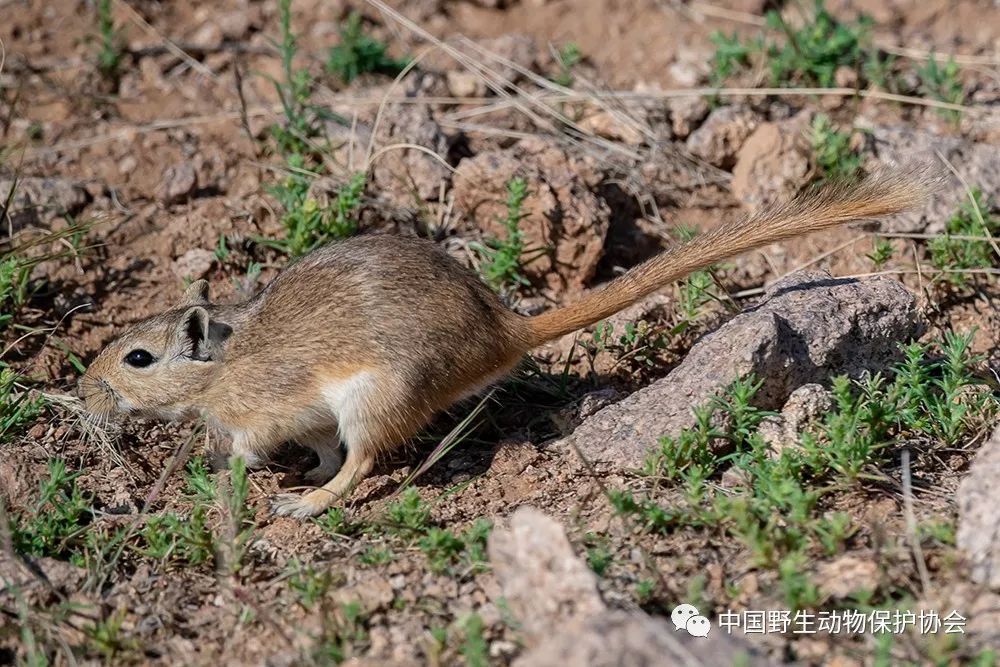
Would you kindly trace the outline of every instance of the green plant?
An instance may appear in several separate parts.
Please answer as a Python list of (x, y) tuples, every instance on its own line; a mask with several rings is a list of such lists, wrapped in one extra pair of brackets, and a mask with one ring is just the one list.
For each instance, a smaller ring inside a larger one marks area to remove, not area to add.
[(481, 259), (480, 272), (483, 278), (495, 291), (512, 293), (520, 286), (525, 286), (531, 283), (521, 274), (526, 250), (523, 234), (519, 225), (524, 216), (522, 209), (529, 192), (526, 179), (514, 178), (507, 183), (507, 213), (503, 223), (506, 230), (506, 238), (502, 240), (494, 239), (486, 241), (485, 245), (476, 243), (470, 245), (479, 255)]
[(710, 40), (715, 46), (715, 51), (711, 63), (711, 82), (713, 86), (719, 87), (729, 78), (750, 64), (751, 55), (763, 49), (762, 41), (759, 39), (744, 43), (735, 32), (730, 37), (720, 32), (713, 32), (710, 36)]
[(340, 664), (354, 655), (357, 647), (367, 639), (367, 634), (364, 626), (365, 618), (361, 605), (356, 600), (341, 605), (334, 610), (325, 610), (321, 617), (323, 625), (321, 634), (310, 653), (311, 662), (320, 665), (333, 665)]
[(324, 117), (324, 111), (310, 101), (313, 84), (312, 78), (307, 70), (299, 70), (294, 67), (294, 59), (297, 52), (297, 38), (291, 27), (291, 0), (278, 0), (278, 12), (281, 35), (281, 41), (276, 45), (281, 53), (283, 81), (272, 80), (284, 113), (285, 121), (283, 125), (272, 125), (271, 132), (280, 153), (286, 156), (297, 155), (304, 156), (313, 153), (309, 141), (320, 134), (320, 122)]
[(851, 133), (836, 130), (829, 117), (824, 114), (816, 114), (811, 127), (812, 133), (811, 138), (816, 164), (823, 178), (829, 181), (848, 181), (856, 176), (861, 169), (864, 157), (851, 147)]
[(99, 50), (97, 56), (97, 67), (102, 76), (110, 80), (117, 80), (120, 74), (122, 59), (121, 37), (115, 29), (112, 11), (112, 0), (97, 0), (98, 27), (99, 33)]
[(881, 270), (892, 259), (894, 252), (893, 246), (889, 240), (881, 237), (873, 237), (873, 248), (871, 253), (865, 256), (873, 263), (875, 270)]
[(195, 505), (188, 516), (174, 513), (166, 513), (149, 516), (139, 533), (140, 543), (136, 550), (142, 555), (166, 563), (172, 562), (189, 565), (200, 565), (213, 559), (215, 551), (215, 540), (207, 522), (207, 509), (202, 505)]
[(370, 566), (376, 566), (388, 564), (394, 559), (394, 554), (388, 547), (380, 547), (368, 546), (359, 556), (359, 561)]
[[(973, 371), (982, 360), (970, 352), (971, 335), (948, 334), (937, 346), (913, 344), (902, 347), (903, 358), (887, 375), (872, 375), (855, 380), (842, 377), (833, 380), (834, 406), (819, 422), (799, 434), (799, 443), (775, 453), (756, 431), (766, 412), (754, 407), (754, 397), (761, 384), (744, 378), (697, 412), (695, 426), (661, 442), (661, 446), (647, 458), (642, 470), (655, 488), (676, 487), (666, 507), (653, 494), (619, 490), (609, 492), (609, 501), (617, 514), (632, 518), (645, 530), (665, 533), (687, 527), (714, 527), (742, 541), (759, 567), (775, 567), (788, 604), (795, 608), (814, 606), (820, 598), (805, 566), (817, 551), (829, 556), (838, 554), (856, 531), (847, 513), (823, 511), (824, 497), (865, 480), (891, 457), (890, 449), (908, 442), (953, 447), (985, 427), (1000, 409), (998, 397), (977, 380)], [(741, 482), (724, 491), (709, 482), (729, 467)], [(721, 442), (726, 442), (724, 457), (718, 454)]]
[[(963, 201), (958, 209), (946, 222), (944, 235), (930, 240), (929, 247), (932, 263), (936, 268), (950, 270), (942, 275), (944, 280), (956, 286), (964, 286), (969, 282), (970, 276), (962, 271), (990, 267), (996, 262), (995, 251), (986, 237), (996, 235), (1000, 229), (1000, 221), (991, 214), (994, 205), (983, 194), (979, 188), (972, 189), (970, 200)], [(954, 238), (955, 236), (964, 237), (978, 237), (984, 240), (971, 240), (967, 238)]]
[(613, 554), (610, 550), (608, 544), (608, 540), (592, 533), (588, 533), (584, 538), (584, 542), (587, 546), (586, 553), (587, 562), (592, 571), (599, 576), (604, 576), (607, 569), (613, 561)]
[(82, 564), (81, 553), (85, 543), (86, 526), (92, 519), (90, 500), (77, 486), (75, 481), (80, 473), (70, 473), (62, 459), (50, 459), (47, 464), (48, 476), (40, 485), (38, 497), (30, 511), (13, 517), (12, 542), (17, 553), (38, 557), (70, 558), (76, 564)]
[(659, 329), (655, 329), (645, 320), (626, 323), (620, 336), (615, 336), (614, 326), (607, 321), (596, 324), (589, 348), (592, 352), (609, 351), (618, 359), (619, 363), (627, 361), (634, 366), (653, 367), (657, 362), (657, 354), (667, 346), (667, 338)]
[(487, 643), (484, 637), (484, 624), (482, 619), (478, 614), (472, 613), (465, 617), (460, 623), (463, 636), (463, 641), (460, 648), (460, 652), (463, 657), (465, 664), (469, 667), (487, 667), (489, 663), (489, 652)]
[(29, 279), (32, 263), (23, 260), (14, 253), (10, 253), (0, 258), (0, 330), (6, 328), (13, 320), (17, 312), (28, 300), (31, 294)]
[(770, 41), (762, 37), (744, 43), (734, 34), (731, 38), (717, 32), (711, 37), (716, 49), (712, 64), (712, 80), (715, 85), (748, 66), (756, 59), (763, 61), (768, 67), (772, 84), (778, 86), (791, 86), (798, 85), (828, 87), (835, 85), (835, 74), (838, 68), (845, 67), (858, 71), (884, 75), (885, 70), (876, 69), (883, 61), (878, 53), (871, 46), (871, 19), (863, 15), (854, 23), (841, 22), (828, 12), (822, 0), (816, 0), (811, 16), (798, 28), (787, 23), (779, 11), (771, 10), (766, 14), (766, 24), (769, 29), (784, 34), (783, 41)]
[(486, 541), (492, 526), (488, 520), (479, 518), (468, 529), (459, 535), (455, 535), (452, 531), (435, 527), (430, 528), (418, 541), (418, 545), (427, 557), (432, 571), (439, 574), (451, 571), (454, 566), (460, 564), (473, 572), (484, 571), (486, 560)]
[[(918, 73), (920, 80), (920, 92), (936, 100), (953, 104), (962, 104), (964, 100), (964, 89), (959, 76), (959, 69), (957, 64), (951, 56), (944, 65), (939, 65), (937, 60), (932, 53), (924, 66), (918, 69)], [(960, 118), (960, 112), (949, 109), (939, 109), (939, 113), (944, 116), (956, 121)]]
[(328, 568), (319, 572), (310, 565), (304, 565), (296, 559), (289, 561), (287, 569), (289, 588), (297, 594), (300, 604), (307, 609), (312, 609), (326, 594), (330, 590), (332, 583), (332, 576)]
[(120, 609), (103, 618), (97, 620), (85, 630), (90, 647), (97, 652), (106, 660), (111, 660), (126, 652), (135, 651), (139, 648), (139, 642), (135, 639), (126, 637), (123, 629), (123, 625), (126, 614), (125, 610)]
[[(699, 318), (705, 305), (718, 298), (713, 289), (715, 283), (711, 272), (717, 269), (719, 265), (713, 265), (705, 269), (693, 272), (677, 283), (677, 307), (682, 324), (675, 327), (675, 331), (680, 331), (688, 327)], [(679, 226), (674, 229), (674, 234), (678, 242), (688, 242), (697, 235), (697, 230), (686, 226)]]
[(45, 404), (44, 398), (39, 395), (33, 395), (17, 385), (19, 377), (15, 371), (8, 367), (0, 367), (0, 443), (8, 442), (15, 434), (20, 432), (37, 418)]
[(364, 33), (361, 22), (362, 16), (356, 11), (350, 14), (345, 24), (340, 30), (340, 43), (330, 49), (326, 67), (327, 71), (335, 75), (345, 83), (349, 83), (364, 73), (378, 73), (396, 76), (408, 66), (410, 61), (408, 58), (396, 59), (389, 56), (385, 44)]
[(269, 189), (284, 210), (282, 222), (287, 234), (283, 240), (262, 240), (265, 244), (294, 256), (300, 256), (330, 241), (349, 237), (356, 233), (358, 225), (356, 213), (362, 202), (366, 179), (364, 172), (356, 172), (339, 190), (331, 205), (322, 205), (312, 194), (313, 175), (305, 169), (305, 158), (299, 154), (292, 154), (288, 159), (290, 172), (283, 181)]
[(651, 600), (656, 590), (656, 583), (650, 579), (641, 579), (635, 583), (634, 589), (636, 600), (639, 604), (645, 604)]
[(559, 70), (552, 80), (557, 84), (564, 87), (568, 87), (572, 85), (573, 81), (572, 69), (578, 65), (582, 59), (582, 53), (578, 45), (574, 42), (568, 42), (561, 47), (556, 54), (556, 57)]
[(345, 510), (341, 507), (332, 507), (325, 513), (313, 520), (329, 535), (337, 537), (352, 535), (359, 531), (361, 527), (350, 522), (347, 517)]
[(430, 517), (430, 510), (421, 499), (416, 488), (408, 486), (400, 495), (399, 499), (394, 501), (387, 506), (386, 513), (386, 521), (389, 528), (394, 532), (401, 533), (408, 536), (425, 532), (428, 528)]

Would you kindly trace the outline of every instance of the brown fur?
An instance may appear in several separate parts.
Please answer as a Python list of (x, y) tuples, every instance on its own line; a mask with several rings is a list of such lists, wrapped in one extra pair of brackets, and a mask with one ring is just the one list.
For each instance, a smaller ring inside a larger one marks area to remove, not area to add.
[[(534, 346), (601, 320), (659, 288), (698, 269), (753, 248), (857, 219), (883, 216), (911, 206), (919, 199), (922, 189), (907, 177), (877, 176), (847, 188), (827, 188), (712, 231), (657, 256), (573, 305), (528, 319), (512, 312), (474, 275), (429, 241), (378, 235), (357, 237), (319, 249), (292, 265), (250, 301), (231, 306), (210, 305), (203, 280), (191, 286), (179, 307), (138, 323), (102, 351), (80, 382), (89, 409), (102, 417), (122, 413), (181, 418), (200, 412), (233, 437), (233, 451), (252, 463), (264, 458), (285, 440), (296, 440), (318, 451), (320, 464), (309, 476), (317, 482), (331, 481), (309, 495), (279, 497), (275, 511), (302, 517), (321, 512), (369, 472), (376, 456), (408, 439), (438, 411), (504, 375)], [(157, 361), (147, 368), (132, 368), (122, 360), (137, 347), (150, 351)], [(340, 465), (340, 439), (346, 444), (347, 459)]]

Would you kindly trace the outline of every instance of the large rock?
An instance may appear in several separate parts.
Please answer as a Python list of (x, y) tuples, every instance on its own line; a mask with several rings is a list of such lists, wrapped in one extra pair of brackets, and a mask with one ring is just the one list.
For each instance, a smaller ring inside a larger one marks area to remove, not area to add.
[(823, 382), (840, 373), (858, 377), (863, 371), (881, 368), (897, 357), (898, 344), (918, 335), (921, 327), (914, 298), (899, 282), (887, 279), (834, 279), (824, 272), (799, 272), (771, 286), (759, 304), (751, 307), (696, 344), (682, 364), (664, 378), (589, 417), (558, 447), (574, 444), (587, 458), (635, 468), (662, 436), (671, 436), (695, 424), (693, 409), (709, 401), (738, 378), (752, 374), (763, 381), (754, 403), (765, 409), (779, 409), (795, 388), (808, 383)]
[(17, 179), (0, 179), (0, 220), (13, 186), (14, 193), (9, 212), (14, 233), (28, 226), (51, 223), (57, 217), (76, 214), (91, 200), (86, 189), (81, 184), (61, 178), (45, 178), (28, 177)]
[(969, 562), (973, 581), (1000, 591), (1000, 514), (996, 510), (996, 486), (1000, 476), (1000, 427), (978, 452), (965, 479), (961, 482), (956, 497), (959, 514), (959, 519), (956, 537), (958, 547), (964, 551)]
[[(962, 203), (968, 201), (968, 195), (962, 179), (972, 188), (978, 188), (988, 197), (997, 198), (1000, 194), (1000, 151), (993, 145), (977, 143), (953, 136), (942, 136), (906, 127), (891, 127), (875, 126), (870, 129), (876, 155), (880, 162), (894, 163), (904, 166), (916, 164), (925, 165), (931, 175), (941, 177), (939, 187), (921, 208), (894, 216), (882, 225), (887, 231), (911, 233), (915, 232), (940, 233), (944, 231), (946, 222)], [(942, 155), (963, 178), (956, 177), (941, 160)]]
[(528, 195), (522, 207), (523, 217), (519, 227), (524, 234), (526, 252), (533, 258), (524, 265), (524, 273), (530, 278), (544, 278), (553, 289), (579, 289), (592, 278), (602, 255), (610, 218), (610, 208), (591, 190), (600, 179), (583, 161), (573, 157), (552, 141), (538, 138), (521, 140), (509, 150), (482, 152), (474, 157), (460, 161), (454, 177), (453, 190), (455, 207), (472, 220), (486, 237), (505, 238), (507, 233), (503, 223), (507, 213), (507, 184), (515, 177), (524, 178), (528, 184)]
[(707, 637), (693, 637), (682, 630), (677, 631), (665, 621), (642, 614), (613, 610), (593, 616), (561, 632), (513, 662), (516, 667), (547, 667), (555, 665), (564, 665), (576, 667), (616, 667), (624, 665), (636, 667), (685, 667), (689, 665), (740, 665), (759, 666), (775, 664), (744, 642), (713, 628)]
[(521, 621), (529, 643), (534, 643), (553, 634), (566, 624), (602, 611), (605, 607), (599, 595), (595, 575), (575, 554), (560, 524), (536, 509), (522, 506), (511, 516), (508, 530), (496, 529), (490, 535), (488, 548), (491, 564), (512, 612)]
[(511, 516), (508, 529), (496, 528), (489, 538), (489, 556), (504, 599), (521, 626), (528, 650), (513, 663), (518, 667), (546, 667), (550, 665), (570, 665), (582, 667), (641, 665), (670, 667), (691, 664), (735, 664), (770, 665), (748, 645), (715, 629), (710, 629), (708, 637), (696, 637), (675, 629), (664, 621), (643, 614), (608, 610), (598, 592), (596, 577), (574, 553), (561, 525), (535, 508), (521, 507)]

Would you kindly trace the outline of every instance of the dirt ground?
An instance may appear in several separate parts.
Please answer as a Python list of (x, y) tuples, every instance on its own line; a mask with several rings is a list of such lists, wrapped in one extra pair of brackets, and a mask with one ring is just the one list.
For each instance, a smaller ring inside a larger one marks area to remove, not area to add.
[[(323, 121), (330, 143), (317, 191), (333, 192), (355, 170), (369, 173), (358, 215), (362, 232), (429, 236), (466, 264), (474, 264), (473, 244), (498, 233), (507, 176), (522, 173), (529, 181), (529, 238), (557, 248), (530, 267), (513, 305), (527, 314), (566, 303), (675, 241), (677, 227), (708, 231), (746, 211), (731, 187), (734, 166), (689, 154), (687, 138), (711, 110), (684, 112), (667, 92), (707, 86), (714, 31), (754, 36), (770, 3), (756, 0), (711, 3), (656, 0), (403, 0), (388, 3), (294, 0), (291, 13), (299, 49), (296, 65), (317, 76), (311, 99), (343, 119)], [(117, 82), (97, 71), (97, 3), (85, 0), (0, 0), (0, 180), (16, 176), (37, 191), (38, 213), (9, 222), (18, 239), (77, 223), (90, 225), (68, 253), (39, 263), (31, 274), (36, 291), (4, 334), (4, 360), (46, 395), (74, 394), (82, 369), (128, 324), (176, 305), (188, 280), (206, 277), (217, 300), (228, 303), (265, 285), (289, 259), (258, 240), (282, 237), (282, 209), (271, 190), (287, 173), (268, 130), (283, 119), (273, 80), (282, 77), (277, 2), (250, 0), (209, 3), (113, 2), (113, 15), (124, 53)], [(327, 664), (510, 664), (530, 649), (488, 566), (463, 563), (436, 570), (416, 541), (386, 526), (384, 516), (404, 481), (478, 403), (473, 398), (439, 417), (410, 445), (385, 458), (345, 504), (348, 528), (270, 515), (268, 497), (303, 484), (313, 454), (289, 443), (269, 466), (248, 475), (249, 539), (238, 563), (219, 550), (198, 565), (151, 557), (136, 546), (135, 534), (153, 513), (190, 517), (195, 503), (183, 471), (191, 455), (217, 463), (226, 443), (196, 423), (126, 422), (105, 442), (90, 435), (74, 410), (53, 401), (17, 436), (0, 443), (0, 498), (14, 516), (32, 507), (52, 458), (63, 459), (93, 508), (88, 563), (57, 556), (36, 558), (30, 576), (5, 559), (0, 660), (2, 664)], [(720, 296), (694, 322), (637, 362), (585, 346), (593, 331), (548, 344), (496, 391), (458, 446), (414, 482), (433, 525), (460, 534), (482, 517), (499, 526), (520, 506), (532, 505), (559, 519), (582, 559), (607, 551), (598, 586), (608, 607), (666, 617), (677, 603), (697, 598), (713, 620), (726, 610), (784, 607), (775, 571), (758, 566), (741, 544), (710, 528), (658, 533), (636, 529), (615, 513), (605, 492), (637, 485), (633, 472), (610, 464), (589, 465), (551, 442), (571, 431), (596, 391), (621, 398), (669, 374), (696, 341), (751, 303), (765, 284), (806, 265), (845, 277), (871, 274), (872, 238), (853, 227), (767, 247), (727, 263), (713, 273)], [(996, 51), (1000, 38), (1000, 7), (986, 0), (857, 2), (827, 2), (836, 17), (872, 16), (876, 44), (906, 48), (917, 64), (929, 52), (959, 54), (967, 105), (990, 111), (1000, 98)], [(872, 481), (838, 495), (834, 504), (858, 525), (841, 556), (879, 562), (872, 584), (888, 600), (910, 599), (970, 611), (984, 604), (957, 549), (941, 541), (924, 548), (931, 586), (926, 590), (909, 548), (899, 485)], [(888, 650), (872, 637), (767, 635), (749, 639), (770, 661), (821, 665), (980, 664), (1000, 633), (995, 608), (985, 630), (955, 638), (903, 636)], [(859, 125), (900, 125), (989, 146), (1000, 143), (991, 120), (951, 122), (932, 108), (883, 100), (789, 94), (725, 99), (751, 108), (758, 122), (779, 122), (807, 110)], [(986, 276), (969, 292), (932, 289), (912, 266), (923, 241), (899, 237), (890, 271), (917, 295), (929, 342), (950, 331), (975, 331), (972, 350), (985, 356), (981, 371), (1000, 366), (996, 276)], [(418, 65), (401, 78), (368, 73), (345, 85), (322, 66), (351, 10), (361, 11), (366, 31)], [(944, 456), (917, 457), (919, 520), (955, 523), (954, 492), (987, 433), (978, 431)], [(559, 48), (576, 43), (583, 60), (572, 68), (571, 96), (548, 102), (537, 79), (560, 71)], [(653, 327), (674, 327), (680, 295), (671, 287), (659, 306), (641, 314)], [(220, 545), (237, 541), (223, 501), (205, 519)], [(539, 213), (554, 200), (566, 211), (558, 227)], [(55, 211), (46, 209), (57, 186), (68, 191)], [(404, 145), (413, 142), (441, 156), (445, 164)], [(478, 634), (468, 628), (470, 613), (483, 622)], [(223, 489), (231, 477), (224, 469), (213, 477)], [(310, 603), (303, 589), (323, 588)], [(804, 564), (814, 576), (822, 562)]]

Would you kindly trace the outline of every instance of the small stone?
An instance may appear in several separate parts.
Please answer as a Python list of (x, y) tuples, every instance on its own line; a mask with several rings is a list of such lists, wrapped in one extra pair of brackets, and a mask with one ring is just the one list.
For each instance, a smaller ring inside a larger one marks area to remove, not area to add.
[(736, 157), (731, 185), (733, 195), (751, 210), (791, 197), (806, 183), (811, 172), (810, 159), (813, 151), (808, 139), (807, 131), (811, 118), (810, 112), (804, 112), (791, 119), (774, 123), (764, 123), (757, 127), (741, 147)]
[(235, 40), (240, 40), (244, 38), (249, 29), (249, 19), (245, 11), (234, 11), (221, 14), (217, 19), (220, 30), (224, 39)]
[(723, 169), (731, 169), (736, 161), (736, 156), (746, 140), (758, 125), (758, 119), (755, 113), (746, 106), (725, 106), (712, 111), (704, 123), (687, 138), (686, 147), (691, 154)]
[(638, 145), (644, 142), (643, 134), (636, 127), (625, 122), (620, 118), (608, 111), (602, 110), (583, 118), (577, 125), (596, 136), (631, 145)]
[(215, 257), (213, 252), (200, 248), (196, 248), (189, 250), (174, 261), (172, 269), (175, 275), (182, 279), (198, 280), (205, 277), (211, 270)]
[(673, 135), (679, 139), (686, 139), (691, 133), (709, 114), (710, 108), (705, 96), (693, 95), (691, 96), (677, 97), (669, 99), (667, 105), (670, 113)]
[(190, 40), (191, 45), (198, 48), (206, 50), (215, 50), (222, 46), (223, 38), (223, 33), (219, 25), (212, 21), (204, 23), (191, 37)]
[(127, 155), (118, 163), (118, 170), (121, 175), (129, 175), (134, 172), (138, 165), (137, 159), (132, 155)]
[(483, 97), (486, 93), (486, 87), (482, 79), (470, 72), (463, 70), (449, 70), (446, 75), (447, 84), (449, 91), (452, 96), (461, 98), (476, 97)]
[(874, 559), (845, 555), (831, 562), (821, 564), (817, 571), (817, 579), (821, 592), (831, 597), (842, 599), (860, 591), (874, 591), (878, 585), (878, 565)]
[(161, 183), (157, 191), (157, 196), (164, 204), (169, 205), (181, 203), (189, 199), (197, 187), (197, 174), (193, 166), (189, 163), (185, 162), (168, 167), (163, 174)]

